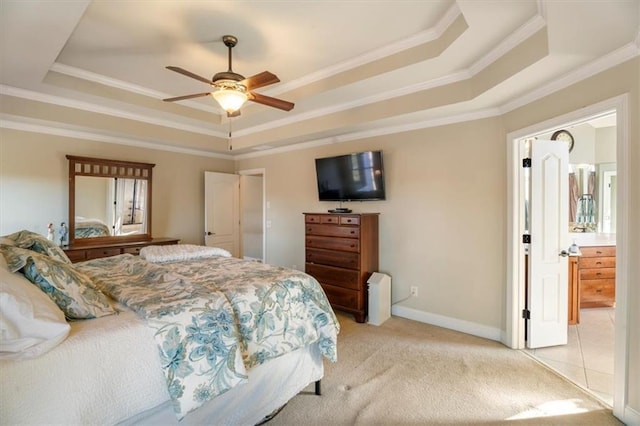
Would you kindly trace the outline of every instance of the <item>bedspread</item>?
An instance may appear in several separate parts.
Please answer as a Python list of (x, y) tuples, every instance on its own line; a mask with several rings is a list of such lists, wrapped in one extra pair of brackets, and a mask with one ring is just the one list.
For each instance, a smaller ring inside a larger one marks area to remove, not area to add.
[(336, 360), (336, 343), (339, 325), (320, 286), (312, 277), (296, 271), (230, 258), (215, 257), (184, 262), (153, 264), (132, 255), (122, 255), (75, 264), (78, 268), (91, 277), (100, 289), (137, 312), (154, 331), (163, 370), (176, 415), (180, 418), (203, 403), (246, 380), (247, 369), (317, 340), (321, 352), (332, 361)]

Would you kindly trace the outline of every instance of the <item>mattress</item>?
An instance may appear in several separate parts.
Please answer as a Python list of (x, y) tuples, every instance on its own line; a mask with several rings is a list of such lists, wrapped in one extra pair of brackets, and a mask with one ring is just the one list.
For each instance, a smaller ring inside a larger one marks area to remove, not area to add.
[(134, 313), (123, 306), (119, 306), (119, 314), (91, 320), (72, 322), (69, 337), (55, 349), (38, 358), (25, 361), (0, 361), (0, 376), (3, 380), (0, 395), (0, 418), (3, 424), (176, 424), (255, 424), (310, 384), (322, 377), (323, 372), (322, 355), (315, 344), (279, 357), (249, 371), (249, 382), (238, 386), (214, 399), (188, 415), (179, 423), (172, 408), (151, 329)]

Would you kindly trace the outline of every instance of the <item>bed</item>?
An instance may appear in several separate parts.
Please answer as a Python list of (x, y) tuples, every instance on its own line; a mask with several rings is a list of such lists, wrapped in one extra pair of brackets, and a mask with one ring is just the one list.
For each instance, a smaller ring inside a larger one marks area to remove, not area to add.
[[(46, 260), (51, 264), (90, 280), (98, 291), (110, 295), (109, 303), (113, 313), (103, 315), (99, 309), (107, 309), (91, 294), (97, 318), (65, 322), (69, 329), (62, 342), (36, 356), (21, 360), (3, 359), (0, 363), (3, 390), (0, 394), (0, 419), (9, 424), (61, 423), (69, 424), (256, 424), (308, 386), (320, 380), (323, 374), (323, 359), (336, 360), (336, 341), (339, 325), (318, 283), (306, 273), (230, 257), (223, 253), (195, 253), (145, 258), (129, 255), (98, 259), (62, 267), (63, 260)], [(26, 277), (45, 254), (28, 254), (0, 243), (0, 250), (7, 259), (7, 268), (0, 268), (4, 293), (8, 281), (27, 281)], [(9, 272), (16, 267), (16, 257), (6, 252), (17, 252), (28, 258), (20, 272)], [(188, 310), (199, 312), (183, 322)], [(31, 292), (38, 287), (29, 282)], [(213, 334), (220, 340), (211, 341)]]
[(102, 221), (98, 219), (92, 219), (76, 216), (75, 225), (75, 238), (80, 238), (103, 237), (110, 236), (111, 234), (109, 226)]

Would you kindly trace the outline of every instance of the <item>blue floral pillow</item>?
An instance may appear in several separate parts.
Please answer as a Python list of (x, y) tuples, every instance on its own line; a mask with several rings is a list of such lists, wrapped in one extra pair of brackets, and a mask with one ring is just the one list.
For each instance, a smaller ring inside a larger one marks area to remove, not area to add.
[(12, 234), (2, 237), (13, 241), (14, 245), (18, 247), (31, 250), (48, 256), (52, 258), (68, 264), (72, 264), (70, 260), (63, 250), (53, 242), (48, 240), (43, 236), (34, 232), (26, 230), (22, 230)]
[(0, 245), (0, 251), (5, 257), (8, 268), (11, 272), (22, 271), (26, 278), (38, 287), (52, 299), (64, 313), (67, 319), (90, 319), (110, 315), (116, 313), (109, 300), (101, 291), (96, 288), (89, 277), (77, 270), (71, 265), (33, 251), (14, 246)]

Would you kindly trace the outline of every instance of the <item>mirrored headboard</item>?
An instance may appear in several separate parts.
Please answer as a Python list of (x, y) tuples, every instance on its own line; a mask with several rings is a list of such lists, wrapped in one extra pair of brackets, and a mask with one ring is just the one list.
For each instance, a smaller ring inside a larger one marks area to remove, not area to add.
[(152, 183), (152, 171), (154, 164), (92, 158), (67, 155), (69, 163), (69, 244), (74, 246), (113, 242), (131, 242), (151, 240), (151, 226), (152, 212), (151, 205)]

